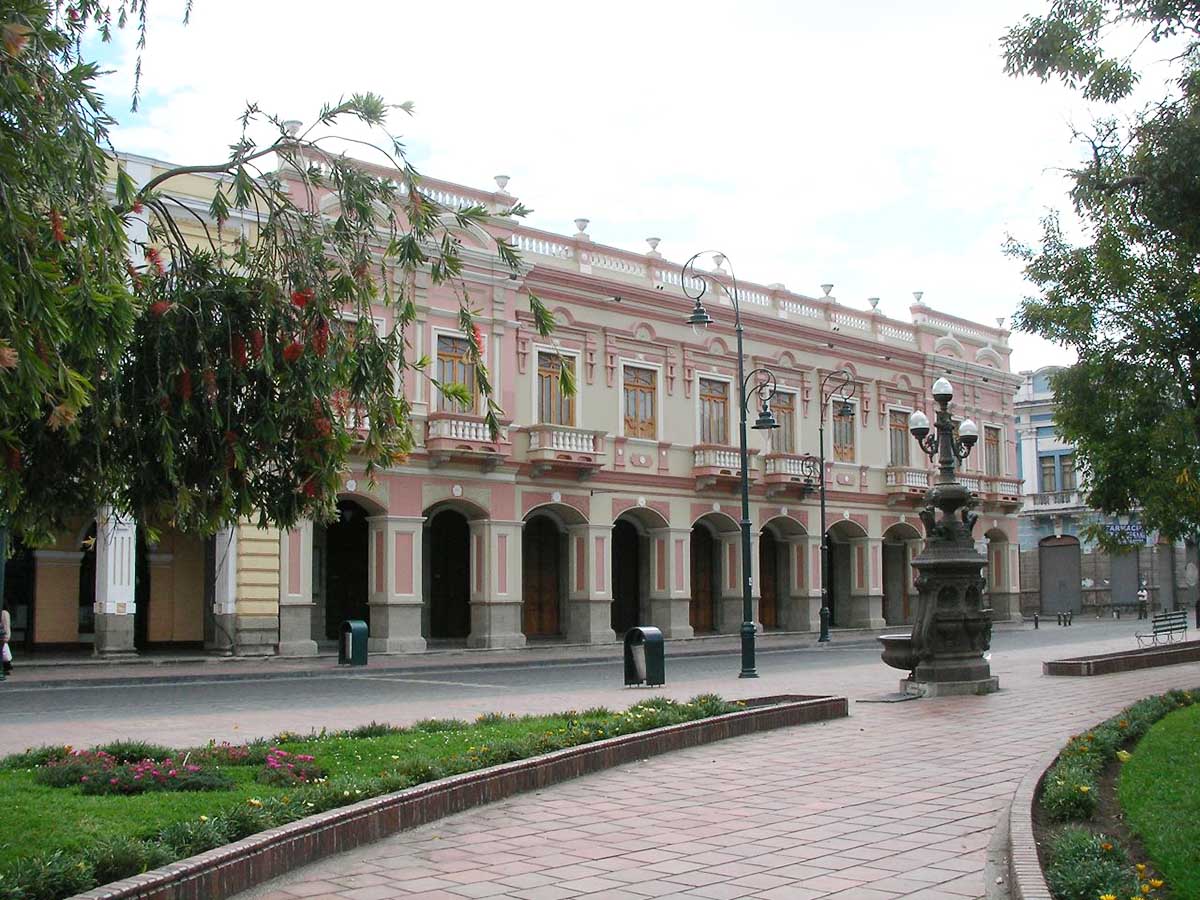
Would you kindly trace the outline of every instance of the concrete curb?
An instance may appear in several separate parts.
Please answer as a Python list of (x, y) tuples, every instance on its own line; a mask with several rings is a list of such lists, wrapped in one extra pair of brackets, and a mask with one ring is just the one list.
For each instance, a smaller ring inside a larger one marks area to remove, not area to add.
[(220, 900), (326, 856), (351, 849), (473, 807), (647, 757), (761, 731), (841, 718), (849, 715), (846, 697), (792, 697), (760, 698), (778, 705), (757, 707), (707, 719), (604, 740), (448, 778), (332, 810), (76, 896), (83, 900)]
[(1049, 676), (1090, 676), (1112, 674), (1198, 661), (1200, 657), (1200, 641), (1195, 640), (1165, 645), (1043, 662), (1043, 674)]
[(1044, 879), (1033, 829), (1033, 803), (1042, 780), (1061, 752), (1061, 747), (1040, 755), (1035, 764), (1022, 779), (1014, 795), (1009, 812), (1009, 885), (1013, 900), (1055, 900)]
[[(325, 666), (272, 669), (273, 665), (295, 665), (299, 658), (265, 657), (250, 660), (232, 657), (211, 657), (206, 659), (123, 661), (119, 664), (166, 670), (187, 665), (202, 665), (215, 671), (125, 673), (115, 676), (100, 674), (106, 666), (117, 663), (82, 661), (76, 664), (39, 664), (35, 662), (19, 665), (19, 673), (40, 669), (39, 675), (76, 668), (89, 669), (89, 674), (63, 677), (26, 678), (19, 674), (3, 683), (11, 690), (82, 687), (108, 687), (185, 684), (201, 682), (368, 676), (378, 674), (431, 673), (481, 668), (500, 670), (571, 664), (620, 663), (621, 657), (618, 644), (611, 644), (611, 652), (546, 657), (539, 654), (590, 645), (559, 645), (521, 650), (528, 658), (491, 659), (490, 654), (513, 651), (469, 650), (434, 651), (408, 656), (378, 656), (366, 667)], [(863, 649), (876, 647), (876, 631), (846, 631), (839, 633), (831, 644), (817, 644), (816, 633), (798, 632), (776, 635), (782, 642), (760, 644), (759, 653), (800, 650)], [(678, 639), (667, 642), (668, 658), (700, 658), (736, 655), (741, 651), (735, 636), (723, 635), (719, 638)], [(225, 665), (254, 666), (236, 671), (219, 671)], [(720, 640), (730, 641), (729, 646), (718, 646)], [(313, 661), (331, 657), (308, 657)]]

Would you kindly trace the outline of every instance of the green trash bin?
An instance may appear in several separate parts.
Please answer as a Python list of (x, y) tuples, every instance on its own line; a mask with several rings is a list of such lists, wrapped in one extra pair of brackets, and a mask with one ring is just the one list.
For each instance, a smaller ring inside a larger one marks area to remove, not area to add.
[(368, 638), (368, 627), (366, 622), (362, 620), (347, 620), (342, 623), (341, 630), (341, 639), (339, 645), (339, 665), (360, 666), (367, 666), (368, 658), (367, 644)]
[(665, 684), (665, 647), (662, 633), (658, 628), (647, 626), (631, 628), (626, 634), (624, 640), (624, 670), (626, 686), (641, 685), (656, 686)]

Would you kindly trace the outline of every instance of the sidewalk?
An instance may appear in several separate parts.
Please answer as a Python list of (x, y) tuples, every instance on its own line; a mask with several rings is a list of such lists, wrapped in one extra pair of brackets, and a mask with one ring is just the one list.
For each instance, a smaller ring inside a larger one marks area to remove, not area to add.
[[(466, 812), (318, 862), (241, 895), (244, 900), (459, 900), (480, 897), (532, 900), (681, 898), (799, 900), (982, 900), (995, 885), (984, 883), (989, 843), (1019, 781), (1039, 755), (1143, 696), (1175, 687), (1200, 688), (1200, 663), (1093, 678), (1049, 678), (1041, 675), (1042, 649), (1008, 651), (998, 660), (1002, 691), (984, 697), (951, 697), (892, 704), (854, 704), (848, 719), (740, 738), (631, 764)], [(819, 687), (852, 697), (884, 673), (864, 666), (827, 673)], [(1127, 637), (1074, 648), (1086, 653), (1127, 645)]]
[[(366, 669), (338, 666), (336, 652), (312, 657), (235, 657), (189, 653), (148, 655), (134, 658), (107, 659), (75, 655), (17, 658), (15, 673), (0, 686), (1, 692), (7, 683), (19, 687), (117, 686), (135, 684), (181, 684), (202, 681), (338, 676), (426, 671), (446, 669), (525, 667), (570, 662), (601, 662), (621, 659), (623, 644), (571, 644), (556, 641), (532, 643), (520, 650), (479, 650), (460, 647), (430, 650), (419, 654), (370, 656)], [(740, 636), (725, 634), (667, 641), (667, 653), (673, 657), (730, 654), (740, 649)], [(817, 632), (774, 632), (757, 636), (756, 647), (760, 650), (819, 648)], [(831, 646), (875, 646), (876, 635), (909, 630), (907, 625), (880, 630), (836, 629), (831, 634)], [(1017, 623), (1001, 623), (996, 630), (1012, 630), (1027, 627)]]

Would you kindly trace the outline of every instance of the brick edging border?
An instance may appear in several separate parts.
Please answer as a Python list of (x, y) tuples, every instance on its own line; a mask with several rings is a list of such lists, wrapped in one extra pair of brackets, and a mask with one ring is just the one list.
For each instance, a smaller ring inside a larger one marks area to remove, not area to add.
[(1043, 674), (1047, 676), (1089, 676), (1111, 674), (1156, 667), (1200, 661), (1200, 641), (1185, 642), (1118, 652), (1043, 662)]
[(81, 900), (214, 900), (225, 898), (314, 861), (471, 808), (646, 757), (758, 732), (848, 716), (847, 698), (820, 696), (790, 698), (776, 705), (754, 707), (723, 715), (603, 740), (431, 782), (311, 816), (137, 876), (76, 895)]
[(1058, 747), (1040, 755), (1034, 765), (1021, 780), (1013, 797), (1009, 812), (1009, 852), (1008, 856), (1009, 882), (1013, 900), (1055, 900), (1043, 875), (1033, 828), (1033, 804), (1039, 787), (1046, 773), (1058, 758), (1062, 748)]

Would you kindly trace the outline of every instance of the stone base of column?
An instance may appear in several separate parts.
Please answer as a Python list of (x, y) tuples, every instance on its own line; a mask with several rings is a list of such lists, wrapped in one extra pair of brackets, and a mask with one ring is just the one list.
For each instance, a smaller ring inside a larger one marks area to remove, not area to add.
[(665, 638), (693, 638), (694, 630), (690, 623), (690, 602), (688, 598), (650, 598), (650, 624), (659, 629)]
[(134, 614), (111, 614), (97, 613), (95, 617), (95, 634), (94, 655), (109, 658), (131, 657), (137, 655), (134, 643)]
[(281, 656), (299, 657), (317, 656), (318, 649), (316, 641), (312, 639), (312, 620), (315, 607), (314, 603), (289, 604), (280, 606), (279, 623), (279, 640), (276, 653)]
[(471, 630), (466, 643), (469, 648), (496, 649), (512, 649), (521, 648), (526, 645), (526, 638), (521, 629), (522, 601), (504, 601), (476, 602), (472, 601), (471, 606)]
[(882, 605), (883, 599), (880, 594), (870, 596), (850, 596), (848, 604), (848, 614), (844, 618), (843, 627), (870, 629), (882, 629), (888, 627), (882, 613)]
[(234, 654), (238, 656), (270, 656), (276, 654), (276, 647), (279, 642), (279, 617), (275, 615), (236, 615), (235, 620), (235, 637)]
[(1014, 593), (992, 593), (990, 597), (993, 623), (1008, 622), (1014, 622), (1019, 623), (1024, 621), (1019, 608), (1019, 595)]
[(235, 616), (231, 614), (213, 614), (212, 640), (205, 644), (205, 649), (211, 653), (219, 655), (229, 656), (233, 654), (235, 626)]
[(368, 653), (420, 653), (426, 650), (426, 641), (421, 632), (422, 604), (418, 601), (409, 603), (375, 604), (370, 605), (370, 631), (368, 641)]
[(578, 599), (567, 601), (567, 622), (566, 635), (569, 642), (576, 643), (599, 644), (615, 642), (616, 638), (615, 632), (611, 627), (612, 601), (607, 599)]
[(783, 630), (801, 632), (818, 631), (820, 626), (820, 595), (816, 596), (803, 596), (781, 600), (780, 610), (781, 624)]

